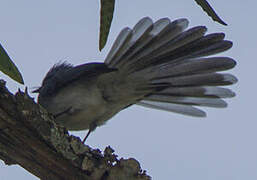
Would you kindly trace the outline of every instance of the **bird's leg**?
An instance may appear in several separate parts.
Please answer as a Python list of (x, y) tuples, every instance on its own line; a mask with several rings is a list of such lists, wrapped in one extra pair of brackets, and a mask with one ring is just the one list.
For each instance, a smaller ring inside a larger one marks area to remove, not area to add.
[(82, 142), (84, 143), (82, 144), (84, 144), (87, 138), (91, 132), (91, 130), (89, 128), (87, 135), (85, 137)]
[(82, 142), (84, 143), (82, 144), (84, 144), (90, 133), (95, 130), (97, 126), (95, 122), (94, 122), (90, 124), (89, 129), (85, 137)]

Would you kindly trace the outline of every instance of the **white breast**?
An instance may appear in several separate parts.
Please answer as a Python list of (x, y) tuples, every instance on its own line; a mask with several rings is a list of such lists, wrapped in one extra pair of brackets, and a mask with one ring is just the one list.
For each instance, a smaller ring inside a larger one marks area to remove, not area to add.
[(113, 112), (114, 109), (110, 107), (110, 103), (107, 102), (103, 97), (102, 93), (99, 88), (95, 85), (91, 85), (87, 87), (84, 83), (84, 85), (73, 84), (75, 85), (69, 85), (68, 87), (64, 88), (60, 91), (56, 95), (47, 106), (48, 111), (55, 115), (56, 114), (67, 111), (68, 108), (70, 110), (66, 113), (64, 113), (56, 118), (56, 122), (62, 125), (70, 130), (81, 130), (88, 129), (90, 124), (95, 121), (99, 125), (103, 123), (110, 118), (117, 112)]

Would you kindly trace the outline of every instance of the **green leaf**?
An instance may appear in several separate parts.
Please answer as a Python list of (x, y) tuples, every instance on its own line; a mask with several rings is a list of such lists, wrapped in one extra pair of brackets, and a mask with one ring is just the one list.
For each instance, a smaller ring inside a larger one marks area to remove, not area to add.
[(202, 8), (213, 20), (218, 22), (223, 25), (227, 25), (216, 13), (214, 10), (206, 0), (194, 0), (198, 3), (197, 4), (201, 6)]
[(21, 74), (18, 69), (12, 61), (5, 50), (4, 49), (0, 43), (0, 71), (4, 72), (3, 73), (7, 75), (14, 80), (22, 84), (24, 84), (23, 78), (22, 78)]
[(115, 0), (101, 0), (101, 4), (100, 19), (100, 31), (99, 46), (99, 50), (101, 51), (105, 45), (107, 40), (110, 29), (111, 24), (113, 17), (114, 8), (115, 4)]

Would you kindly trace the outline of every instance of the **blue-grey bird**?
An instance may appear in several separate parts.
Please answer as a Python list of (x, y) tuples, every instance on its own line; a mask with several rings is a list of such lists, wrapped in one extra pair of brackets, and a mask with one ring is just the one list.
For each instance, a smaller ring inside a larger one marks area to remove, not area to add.
[(221, 98), (227, 98), (234, 97), (235, 93), (228, 89), (219, 86), (231, 85), (237, 82), (236, 77), (228, 73), (219, 73), (219, 71), (224, 71), (232, 68), (237, 64), (234, 60), (228, 57), (210, 57), (210, 56), (227, 50), (232, 47), (232, 42), (224, 39), (224, 33), (219, 33), (205, 34), (208, 29), (204, 26), (197, 26), (186, 30), (189, 23), (187, 19), (179, 19), (172, 22), (166, 17), (154, 22), (148, 17), (142, 19), (131, 29), (127, 27), (120, 32), (104, 62), (105, 63), (89, 63), (76, 66), (66, 63), (58, 63), (51, 68), (44, 79), (40, 88), (34, 91), (39, 93), (38, 99), (38, 103), (54, 115), (56, 123), (61, 124), (69, 130), (89, 130), (84, 140), (88, 137), (88, 135), (98, 127), (104, 124), (117, 113), (126, 108), (134, 104), (143, 106), (182, 114), (191, 116), (202, 117), (206, 116), (206, 113), (198, 108), (198, 106), (216, 107), (222, 108), (227, 106), (226, 102)]

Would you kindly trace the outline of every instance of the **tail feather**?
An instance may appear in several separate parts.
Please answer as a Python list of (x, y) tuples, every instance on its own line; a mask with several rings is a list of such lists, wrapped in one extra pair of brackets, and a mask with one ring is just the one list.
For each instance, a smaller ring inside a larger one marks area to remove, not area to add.
[(133, 35), (126, 41), (125, 41), (120, 50), (120, 53), (118, 54), (113, 58), (112, 59), (110, 63), (111, 66), (115, 64), (120, 61), (125, 54), (129, 54), (127, 53), (136, 46), (141, 41), (145, 42), (145, 39), (153, 28), (153, 23), (151, 19), (147, 17), (139, 21), (134, 27), (132, 31), (131, 31)]
[(193, 50), (195, 51), (191, 53), (185, 58), (193, 58), (207, 56), (212, 55), (223, 52), (231, 48), (233, 44), (231, 43), (233, 42), (229, 41), (223, 40), (225, 41), (220, 41), (215, 43), (211, 45), (199, 47), (198, 48), (197, 50)]
[(162, 102), (145, 101), (145, 100), (138, 103), (136, 104), (138, 105), (146, 107), (151, 108), (173, 112), (181, 114), (186, 115), (197, 117), (205, 117), (206, 115), (207, 114), (203, 111), (190, 105), (174, 104)]
[[(235, 76), (227, 73), (218, 73), (216, 72), (232, 69), (237, 64), (234, 60), (228, 57), (205, 57), (228, 50), (233, 46), (231, 41), (224, 40), (224, 33), (214, 33), (205, 35), (207, 29), (203, 26), (197, 26), (187, 30), (188, 20), (184, 19), (179, 19), (172, 22), (167, 18), (163, 18), (153, 23), (151, 19), (147, 17), (141, 20), (135, 25), (133, 29), (127, 28), (122, 30), (105, 60), (105, 64), (109, 67), (118, 69), (119, 83), (114, 85), (116, 89), (120, 89), (125, 94), (134, 94), (136, 102), (130, 102), (129, 105), (134, 103), (144, 106), (193, 116), (202, 117), (206, 115), (205, 112), (192, 106), (223, 107), (227, 107), (226, 102), (220, 98), (234, 97), (235, 93), (226, 88), (216, 87), (234, 84), (238, 81)], [(128, 83), (128, 87), (123, 85)]]
[(139, 60), (133, 64), (129, 66), (129, 72), (132, 73), (138, 71), (139, 71), (145, 68), (162, 64), (169, 62), (170, 63), (177, 63), (183, 60), (206, 56), (215, 54), (221, 52), (222, 52), (232, 47), (232, 43), (229, 41), (218, 41), (214, 42), (210, 41), (209, 44), (204, 44), (207, 42), (203, 41), (207, 39), (205, 35), (204, 37), (199, 40), (196, 41), (198, 42), (194, 42), (173, 50), (173, 51), (156, 56), (150, 57)]
[(105, 64), (109, 64), (108, 65), (115, 59), (115, 56), (118, 56), (121, 52), (122, 54), (122, 48), (123, 50), (125, 46), (128, 42), (133, 34), (132, 30), (129, 28), (127, 27), (123, 29), (118, 36), (115, 41), (110, 51), (105, 60)]
[(155, 94), (166, 95), (175, 96), (179, 96), (184, 97), (182, 96), (189, 97), (203, 97), (216, 98), (214, 97), (221, 98), (230, 98), (235, 96), (235, 93), (229, 89), (225, 88), (210, 86), (195, 86), (191, 87), (172, 87), (166, 88), (163, 90), (155, 93)]
[(157, 79), (158, 78), (172, 77), (190, 75), (195, 74), (210, 73), (214, 72), (227, 70), (233, 68), (236, 64), (236, 63), (233, 59), (226, 57), (210, 57), (212, 58), (207, 58), (187, 59), (177, 63), (173, 62), (169, 62), (164, 64), (158, 65), (148, 68), (146, 68), (136, 73), (139, 75), (149, 76), (149, 79), (153, 78)]
[(223, 100), (219, 98), (214, 98), (196, 97), (188, 97), (174, 96), (159, 94), (155, 94), (148, 96), (144, 99), (150, 101), (152, 101), (163, 102), (179, 104), (183, 104), (200, 106), (215, 107), (222, 108), (227, 107), (227, 103)]
[[(105, 60), (106, 64), (107, 62), (111, 67), (115, 66), (116, 67), (121, 67), (122, 65), (136, 61), (142, 57), (145, 57), (150, 54), (154, 51), (163, 46), (174, 38), (182, 32), (188, 25), (188, 21), (185, 19), (181, 19), (174, 21), (170, 23), (170, 20), (166, 18), (163, 18), (154, 23), (151, 31), (146, 31), (148, 32), (144, 34), (144, 36), (146, 40), (138, 41), (137, 42), (130, 40), (129, 44), (131, 44), (131, 46), (136, 44), (137, 48), (136, 49), (132, 48), (134, 50), (129, 52), (131, 53), (125, 53), (128, 51), (124, 51), (124, 56), (121, 57), (120, 62), (116, 61), (114, 59), (109, 63)], [(146, 21), (147, 19), (148, 18), (143, 18), (139, 23), (142, 21)], [(138, 25), (134, 25), (136, 26), (132, 29), (134, 30)], [(124, 47), (128, 46), (126, 45), (128, 44), (124, 43)]]
[(140, 52), (135, 55), (132, 60), (128, 61), (126, 65), (129, 70), (129, 72), (134, 72), (149, 66), (164, 63), (173, 60), (174, 58), (166, 58), (171, 55), (168, 54), (180, 48), (181, 48), (185, 45), (203, 36), (206, 31), (206, 28), (202, 26), (197, 26), (199, 27), (192, 28), (187, 31), (183, 32), (177, 36), (173, 39), (164, 44), (162, 44), (158, 47), (154, 49), (147, 49)]
[[(183, 59), (190, 58), (194, 58), (202, 56), (206, 56), (210, 54), (214, 54), (217, 52), (212, 52), (213, 47), (214, 47), (220, 51), (218, 52), (222, 52), (226, 50), (228, 50), (223, 46), (226, 45), (225, 47), (229, 46), (230, 44), (229, 42), (223, 41), (224, 37), (224, 33), (214, 33), (202, 37), (190, 43), (186, 44), (186, 45), (168, 52), (159, 57), (158, 60), (162, 60), (161, 64), (164, 61), (168, 61), (175, 60), (177, 61)], [(205, 53), (207, 52), (208, 54)]]
[[(125, 53), (122, 57), (122, 61), (119, 61), (113, 62), (109, 65), (111, 66), (121, 66), (126, 62), (133, 56), (143, 48), (151, 42), (156, 42), (158, 38), (162, 37), (162, 35), (166, 35), (169, 29), (170, 21), (168, 18), (162, 18), (154, 23), (151, 31), (146, 33), (144, 37), (145, 38), (142, 38), (134, 44), (134, 48), (130, 48), (128, 52)], [(135, 28), (137, 25), (134, 27)], [(162, 40), (161, 42), (163, 42)]]
[(186, 87), (191, 86), (202, 86), (206, 85), (211, 86), (230, 85), (235, 83), (237, 82), (237, 78), (234, 76), (230, 74), (210, 73), (207, 73), (203, 74), (199, 74), (189, 75), (185, 76), (171, 77), (160, 79), (156, 79), (151, 81), (151, 83), (153, 83), (157, 85), (158, 87), (158, 83), (162, 83), (160, 84), (166, 83), (170, 83), (170, 86), (175, 87), (173, 86), (177, 87), (186, 86)]

